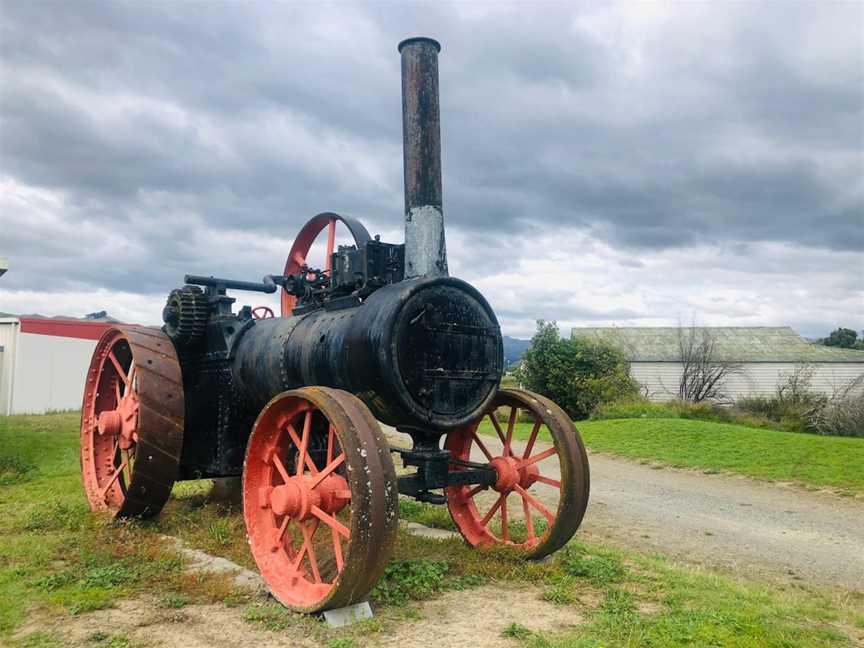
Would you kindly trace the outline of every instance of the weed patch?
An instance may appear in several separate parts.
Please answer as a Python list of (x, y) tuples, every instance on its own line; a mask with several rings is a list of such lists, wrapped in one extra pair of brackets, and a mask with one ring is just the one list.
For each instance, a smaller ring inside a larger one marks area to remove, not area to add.
[(531, 630), (517, 623), (512, 623), (504, 628), (501, 633), (501, 636), (506, 638), (523, 639), (528, 639), (532, 634)]
[(0, 456), (0, 486), (6, 486), (27, 481), (30, 477), (29, 473), (33, 470), (34, 465), (13, 456)]
[(594, 585), (602, 586), (620, 581), (625, 575), (625, 569), (619, 557), (608, 555), (590, 555), (577, 545), (572, 544), (566, 548), (561, 560), (561, 566), (563, 571), (570, 576), (589, 579)]
[(385, 569), (385, 573), (373, 590), (372, 596), (376, 601), (393, 605), (399, 605), (411, 599), (420, 599), (427, 598), (443, 589), (444, 585), (444, 579), (449, 567), (447, 561), (437, 560), (416, 559), (391, 562)]
[(272, 604), (260, 604), (247, 607), (243, 615), (245, 621), (258, 625), (270, 631), (277, 632), (285, 629), (293, 625), (297, 620), (296, 615), (290, 612), (280, 605), (274, 603)]

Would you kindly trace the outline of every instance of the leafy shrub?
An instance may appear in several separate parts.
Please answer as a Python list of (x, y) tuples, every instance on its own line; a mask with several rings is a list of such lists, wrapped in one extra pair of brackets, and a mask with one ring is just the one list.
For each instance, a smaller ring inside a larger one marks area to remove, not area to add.
[(646, 418), (671, 418), (694, 419), (738, 424), (753, 427), (798, 432), (810, 432), (840, 436), (864, 436), (864, 375), (836, 389), (831, 398), (815, 393), (809, 388), (813, 370), (806, 365), (799, 365), (779, 382), (775, 395), (768, 397), (756, 396), (739, 399), (733, 406), (722, 406), (706, 402), (694, 403), (676, 399), (663, 403), (653, 402), (642, 396), (631, 396), (598, 405), (591, 414), (591, 419)]
[(840, 389), (817, 411), (813, 415), (811, 421), (813, 428), (819, 433), (828, 435), (864, 437), (864, 374)]
[(385, 569), (384, 575), (375, 586), (372, 593), (373, 598), (384, 603), (401, 604), (410, 599), (419, 599), (426, 598), (441, 590), (444, 584), (444, 576), (449, 569), (448, 562), (423, 559), (390, 562)]
[(530, 348), (525, 352), (519, 374), (520, 381), (529, 389), (547, 396), (564, 409), (572, 419), (585, 419), (599, 404), (637, 393), (637, 385), (630, 375), (629, 368), (622, 353), (614, 347), (603, 343), (579, 338), (561, 339), (556, 322), (545, 322), (540, 320)]

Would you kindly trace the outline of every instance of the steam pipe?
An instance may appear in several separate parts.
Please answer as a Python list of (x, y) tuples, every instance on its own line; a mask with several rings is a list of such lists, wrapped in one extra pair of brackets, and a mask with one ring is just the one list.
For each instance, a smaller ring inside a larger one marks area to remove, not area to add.
[(442, 187), (438, 75), (438, 55), (441, 45), (434, 39), (420, 37), (403, 40), (397, 47), (401, 55), (405, 208), (405, 278), (424, 276), (448, 276), (442, 205)]

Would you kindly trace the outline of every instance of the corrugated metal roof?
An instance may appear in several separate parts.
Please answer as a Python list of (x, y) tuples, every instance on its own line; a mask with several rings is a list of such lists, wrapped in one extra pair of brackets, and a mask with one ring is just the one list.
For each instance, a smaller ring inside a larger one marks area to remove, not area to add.
[[(696, 333), (701, 336), (703, 329), (717, 340), (717, 360), (743, 362), (839, 363), (864, 363), (864, 351), (830, 347), (810, 342), (799, 336), (790, 327), (696, 327)], [(572, 329), (572, 336), (603, 340), (620, 348), (631, 362), (648, 362), (679, 361), (679, 327), (586, 327)], [(690, 327), (684, 327), (685, 335)]]

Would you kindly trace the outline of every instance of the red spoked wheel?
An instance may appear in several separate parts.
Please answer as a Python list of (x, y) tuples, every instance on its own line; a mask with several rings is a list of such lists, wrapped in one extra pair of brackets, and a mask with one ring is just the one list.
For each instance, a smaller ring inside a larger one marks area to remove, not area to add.
[(395, 544), (398, 519), (398, 487), (389, 448), (378, 425), (363, 402), (345, 391), (320, 387), (309, 387), (281, 393), (267, 404), (256, 421), (248, 444), (243, 476), (244, 515), (251, 551), (262, 575), (277, 600), (296, 611), (311, 612), (348, 605), (363, 600), (383, 572)]
[[(331, 258), (335, 248), (337, 224), (341, 222), (348, 230), (358, 248), (370, 240), (368, 232), (360, 222), (353, 218), (328, 212), (317, 215), (308, 221), (299, 232), (289, 253), (284, 270), (284, 276), (299, 274), (302, 268), (309, 265), (309, 254), (312, 247), (319, 234), (326, 228), (327, 232), (327, 241), (325, 257), (322, 270), (326, 273), (330, 272)], [(281, 295), (281, 316), (290, 316), (296, 304), (297, 297), (288, 293), (283, 287)]]
[(254, 319), (263, 319), (274, 318), (275, 314), (271, 308), (267, 306), (259, 306), (252, 308), (251, 313)]
[(169, 497), (178, 470), (183, 438), (184, 414), (184, 398), (180, 366), (172, 341), (161, 330), (142, 327), (117, 327), (108, 330), (97, 343), (88, 373), (83, 402), (80, 439), (80, 456), (84, 489), (92, 511), (109, 511), (113, 516), (151, 516), (159, 512)]
[[(500, 390), (481, 420), (447, 434), (445, 445), (455, 459), (488, 463), (495, 469), (497, 477), (494, 485), (452, 486), (446, 489), (449, 511), (461, 534), (471, 546), (507, 545), (523, 552), (527, 558), (541, 558), (564, 546), (578, 529), (587, 507), (590, 481), (587, 455), (578, 432), (565, 412), (551, 401), (537, 394), (522, 390)], [(495, 436), (478, 435), (478, 427), (485, 420)], [(504, 410), (507, 422), (502, 425), (495, 417), (496, 410)], [(519, 423), (520, 413), (527, 413), (530, 423)]]

